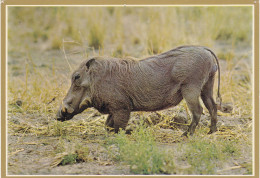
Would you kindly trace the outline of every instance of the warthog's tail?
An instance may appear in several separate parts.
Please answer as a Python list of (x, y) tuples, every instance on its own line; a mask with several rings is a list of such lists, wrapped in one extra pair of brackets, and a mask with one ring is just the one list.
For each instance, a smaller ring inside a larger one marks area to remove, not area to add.
[(222, 99), (220, 93), (220, 67), (219, 62), (217, 57), (214, 53), (213, 51), (212, 51), (208, 48), (204, 47), (204, 49), (205, 49), (211, 53), (214, 57), (216, 61), (218, 68), (218, 88), (216, 101), (217, 105), (219, 105), (221, 108)]

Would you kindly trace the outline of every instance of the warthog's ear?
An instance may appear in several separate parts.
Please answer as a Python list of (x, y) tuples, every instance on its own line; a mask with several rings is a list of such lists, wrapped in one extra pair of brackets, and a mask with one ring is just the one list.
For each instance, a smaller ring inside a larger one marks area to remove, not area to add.
[(89, 60), (88, 61), (86, 64), (86, 66), (89, 70), (89, 68), (95, 61), (95, 59), (93, 58)]

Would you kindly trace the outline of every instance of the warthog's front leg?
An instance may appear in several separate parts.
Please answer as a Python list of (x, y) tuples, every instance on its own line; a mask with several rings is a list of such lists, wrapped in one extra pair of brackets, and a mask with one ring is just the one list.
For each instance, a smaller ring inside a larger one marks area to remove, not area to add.
[[(110, 127), (114, 129), (115, 133), (118, 133), (119, 129), (120, 128), (125, 129), (128, 123), (128, 121), (130, 117), (130, 111), (126, 110), (117, 110), (110, 114), (109, 115), (107, 119), (105, 124), (106, 124), (107, 127)], [(109, 128), (108, 130), (110, 130)]]
[(113, 121), (112, 116), (113, 115), (109, 114), (105, 123), (106, 129), (107, 131), (111, 131), (114, 130), (114, 119)]

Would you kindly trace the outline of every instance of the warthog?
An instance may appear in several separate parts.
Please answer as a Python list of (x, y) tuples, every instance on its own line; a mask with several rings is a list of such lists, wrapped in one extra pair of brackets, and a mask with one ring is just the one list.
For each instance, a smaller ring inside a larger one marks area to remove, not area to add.
[(57, 120), (62, 121), (69, 120), (89, 107), (93, 107), (103, 114), (109, 114), (106, 121), (106, 126), (114, 128), (116, 134), (120, 128), (125, 129), (129, 120), (131, 111), (155, 111), (165, 109), (179, 104), (184, 98), (192, 114), (192, 121), (188, 129), (183, 135), (193, 134), (198, 123), (203, 110), (199, 101), (200, 96), (211, 116), (211, 124), (209, 133), (214, 133), (217, 129), (216, 125), (217, 121), (217, 106), (213, 98), (213, 93), (214, 75), (218, 69), (218, 98), (220, 98), (219, 88), (220, 80), (220, 73), (218, 60), (216, 56), (210, 49), (200, 46), (181, 46), (164, 53), (139, 60), (128, 58), (121, 59), (109, 57), (94, 57), (82, 62), (77, 70), (72, 74), (71, 81), (71, 86), (66, 96), (63, 101), (57, 114)]

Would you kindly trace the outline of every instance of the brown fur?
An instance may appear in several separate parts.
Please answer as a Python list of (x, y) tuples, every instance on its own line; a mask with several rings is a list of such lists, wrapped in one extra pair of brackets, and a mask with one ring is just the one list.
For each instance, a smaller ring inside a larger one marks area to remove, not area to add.
[[(106, 123), (107, 126), (114, 128), (116, 133), (121, 128), (125, 129), (129, 119), (131, 111), (156, 111), (178, 105), (184, 97), (193, 116), (192, 122), (188, 130), (184, 135), (188, 133), (193, 134), (198, 123), (202, 112), (202, 108), (199, 102), (200, 95), (211, 116), (211, 122), (210, 133), (216, 132), (217, 112), (216, 105), (212, 96), (213, 92), (214, 75), (219, 67), (214, 63), (218, 61), (213, 52), (207, 48), (196, 46), (182, 46), (164, 53), (138, 61), (130, 58), (123, 59), (104, 57), (97, 57), (84, 61), (74, 73), (72, 76), (72, 84), (68, 93), (63, 102), (62, 108), (73, 108), (74, 113), (63, 112), (61, 108), (58, 113), (58, 120), (64, 120), (71, 119), (74, 115), (79, 113), (89, 107), (95, 107), (100, 113), (109, 114)], [(80, 75), (80, 78), (75, 77)]]

